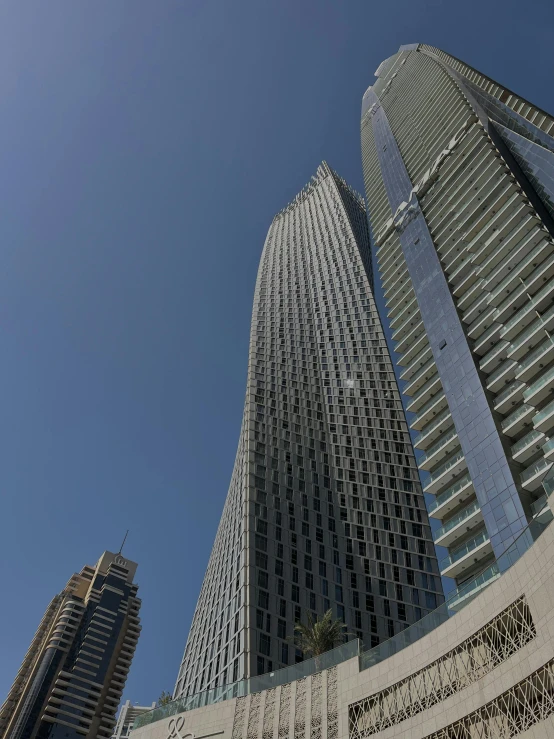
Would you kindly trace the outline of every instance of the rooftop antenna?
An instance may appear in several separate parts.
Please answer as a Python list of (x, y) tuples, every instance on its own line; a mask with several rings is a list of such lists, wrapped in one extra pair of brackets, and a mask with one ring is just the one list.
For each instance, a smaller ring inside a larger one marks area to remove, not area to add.
[(119, 551), (118, 554), (121, 554), (127, 537), (129, 532), (129, 530), (127, 530), (122, 543)]

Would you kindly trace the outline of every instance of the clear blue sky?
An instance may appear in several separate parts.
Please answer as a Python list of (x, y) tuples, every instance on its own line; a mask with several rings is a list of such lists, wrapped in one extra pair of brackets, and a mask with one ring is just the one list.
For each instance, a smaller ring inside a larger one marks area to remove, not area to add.
[(143, 630), (124, 696), (146, 704), (172, 689), (230, 477), (243, 408), (251, 303), (258, 260), (271, 218), (307, 181), (323, 157), (361, 191), (359, 116), (361, 98), (379, 63), (405, 43), (424, 41), (453, 53), (550, 111), (554, 110), (554, 15), (552, 2), (468, 0), (461, 5), (445, 1), (293, 0), (4, 0), (0, 5), (0, 345), (0, 522), (0, 561), (3, 602), (0, 612), (0, 703), (6, 694), (48, 601), (84, 563), (93, 563), (104, 549), (117, 550), (127, 527), (131, 530), (124, 553), (138, 562)]

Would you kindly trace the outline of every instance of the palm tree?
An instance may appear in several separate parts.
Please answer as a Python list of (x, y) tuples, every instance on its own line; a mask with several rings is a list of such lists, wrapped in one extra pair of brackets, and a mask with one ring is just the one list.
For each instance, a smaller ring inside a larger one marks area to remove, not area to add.
[(170, 703), (173, 699), (171, 694), (163, 690), (157, 702), (157, 706), (160, 707), (164, 706)]
[(295, 634), (294, 641), (295, 645), (301, 649), (303, 653), (312, 657), (316, 657), (336, 647), (344, 641), (344, 637), (349, 634), (345, 631), (346, 626), (338, 619), (334, 619), (330, 608), (321, 619), (314, 620), (312, 614), (308, 612), (308, 624), (297, 623), (294, 628)]

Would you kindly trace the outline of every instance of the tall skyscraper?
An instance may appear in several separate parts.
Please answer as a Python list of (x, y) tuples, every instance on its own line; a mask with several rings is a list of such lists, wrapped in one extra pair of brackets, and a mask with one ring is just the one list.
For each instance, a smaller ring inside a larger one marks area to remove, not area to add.
[(244, 415), (236, 459), (228, 495), (193, 620), (175, 690), (176, 698), (292, 664), (303, 658), (290, 643), (295, 622), (306, 621), (308, 612), (321, 615), (329, 609), (369, 646), (394, 634), (442, 602), (442, 591), (425, 506), (399, 392), (373, 296), (368, 228), (363, 200), (324, 162), (308, 185), (273, 220), (265, 242), (255, 288)]
[(0, 708), (0, 739), (98, 739), (111, 737), (115, 724), (115, 716), (140, 633), (138, 587), (133, 581), (137, 565), (119, 555), (105, 551), (95, 566), (85, 566), (79, 574), (74, 574), (63, 591), (50, 602), (5, 702)]
[(499, 574), (498, 560), (540, 506), (541, 481), (554, 460), (554, 440), (547, 438), (554, 427), (554, 305), (554, 118), (462, 62), (433, 47), (415, 43), (404, 47), (378, 67), (376, 83), (363, 96), (361, 126), (363, 170), (376, 254), (405, 387), (416, 447), (424, 451), (418, 466), (429, 473), (424, 489), (435, 496), (429, 510), (443, 524), (435, 533), (435, 541), (450, 551), (440, 564), (441, 574), (456, 579), (460, 599), (470, 597)]

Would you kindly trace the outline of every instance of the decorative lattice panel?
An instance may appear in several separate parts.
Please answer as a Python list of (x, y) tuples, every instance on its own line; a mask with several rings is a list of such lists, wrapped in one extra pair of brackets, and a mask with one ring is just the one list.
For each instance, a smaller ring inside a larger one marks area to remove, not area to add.
[(427, 739), (510, 739), (524, 732), (539, 722), (544, 720), (554, 712), (554, 662), (551, 662), (494, 700), (460, 720), (424, 738)]
[(322, 733), (322, 673), (315, 673), (311, 679), (311, 706), (310, 729), (310, 739), (321, 739)]
[(263, 728), (262, 739), (272, 739), (273, 735), (274, 720), (275, 714), (276, 692), (276, 688), (272, 688), (265, 692), (265, 699), (263, 719)]
[(290, 714), (291, 690), (291, 683), (281, 686), (278, 725), (278, 739), (285, 739), (289, 736)]
[(247, 739), (258, 739), (260, 711), (261, 702), (262, 702), (263, 693), (253, 693), (250, 697), (249, 714), (247, 732)]
[(295, 719), (294, 717), (294, 739), (304, 739), (306, 727), (306, 700), (307, 678), (302, 678), (296, 682)]
[(536, 632), (528, 605), (523, 597), (516, 601), (477, 632), (457, 647), (426, 667), (382, 691), (349, 706), (349, 729), (350, 739), (359, 739), (383, 730), (423, 711), (478, 680), (535, 637)]
[(327, 671), (327, 739), (337, 739), (338, 735), (338, 712), (337, 689), (337, 668), (333, 667)]
[(232, 734), (232, 739), (242, 739), (247, 699), (246, 697), (240, 697), (236, 700)]

